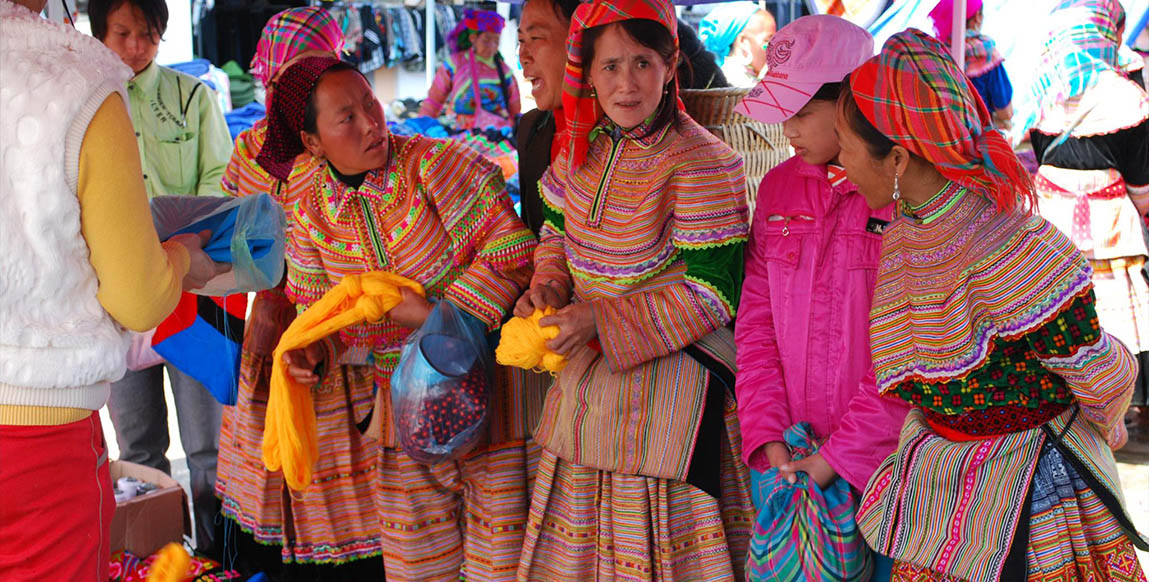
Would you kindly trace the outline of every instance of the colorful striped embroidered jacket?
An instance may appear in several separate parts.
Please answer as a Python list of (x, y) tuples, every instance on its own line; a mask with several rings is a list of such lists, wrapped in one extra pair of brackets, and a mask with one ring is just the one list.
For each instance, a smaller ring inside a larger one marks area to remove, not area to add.
[(990, 201), (951, 183), (921, 208), (898, 215), (885, 232), (871, 319), (871, 340), (879, 391), (893, 391), (922, 409), (932, 421), (971, 435), (1003, 434), (1041, 425), (1077, 401), (1086, 417), (1109, 431), (1124, 413), (1136, 367), (1128, 351), (1101, 330), (1097, 322), (1089, 266), (1067, 238), (1043, 218), (1021, 212), (997, 213)]
[(1130, 399), (1136, 365), (1128, 351), (1098, 326), (1089, 266), (1067, 238), (1044, 219), (1022, 211), (998, 213), (990, 200), (951, 184), (918, 209), (902, 206), (885, 233), (871, 320), (871, 343), (880, 390), (901, 396), (915, 406), (904, 425), (898, 449), (871, 478), (858, 512), (858, 524), (871, 546), (884, 555), (963, 580), (998, 580), (1023, 518), (1031, 547), (1067, 551), (1059, 538), (1073, 531), (1030, 512), (1030, 491), (1037, 488), (1035, 468), (1051, 441), (1088, 483), (1093, 496), (1079, 516), (1101, 548), (1124, 547), (1129, 519), (1120, 505), (1121, 491), (1107, 437), (1118, 427)]
[(748, 231), (748, 213), (741, 157), (683, 113), (678, 113), (677, 124), (645, 136), (646, 126), (626, 133), (604, 121), (592, 133), (588, 157), (578, 169), (570, 170), (567, 156), (560, 156), (542, 179), (545, 221), (537, 254), (534, 284), (558, 284), (573, 291), (574, 301), (594, 301), (601, 354), (588, 347), (575, 353), (552, 387), (535, 440), (568, 461), (603, 469), (664, 478), (685, 478), (704, 403), (707, 372), (681, 349), (706, 338), (704, 348), (733, 367), (733, 341), (725, 326), (733, 318), (742, 276), (742, 254)]
[[(362, 186), (353, 189), (335, 178), (326, 167), (315, 175), (316, 186), (297, 202), (293, 214), (297, 225), (288, 248), (288, 295), (304, 310), (348, 274), (377, 270), (391, 271), (423, 283), (430, 297), (449, 300), (494, 330), (522, 292), (530, 276), (530, 260), (537, 242), (515, 213), (505, 191), (500, 170), (473, 150), (454, 142), (391, 135), (391, 158), (388, 167), (368, 172)], [(375, 365), (377, 386), (386, 386), (397, 361), (402, 342), (412, 330), (387, 322), (351, 327), (340, 334), (346, 349), (339, 359), (343, 365)], [(385, 446), (395, 446), (390, 409), (376, 412), (385, 415)]]

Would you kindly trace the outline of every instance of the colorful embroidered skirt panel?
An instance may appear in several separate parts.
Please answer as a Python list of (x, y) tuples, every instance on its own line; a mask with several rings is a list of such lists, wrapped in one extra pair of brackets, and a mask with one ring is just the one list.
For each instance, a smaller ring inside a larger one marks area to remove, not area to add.
[(268, 472), (262, 463), (261, 450), (270, 371), (265, 358), (254, 356), (245, 351), (242, 358), (239, 394), (236, 407), (225, 407), (221, 430), (216, 492), (221, 499), (224, 514), (262, 543), (282, 545), (284, 562), (337, 563), (380, 555), (382, 538), (375, 509), (373, 490), (378, 479), (377, 446), (360, 435), (351, 411), (370, 407), (374, 381), (371, 367), (336, 366), (314, 392), (320, 454), (311, 486), (301, 492), (287, 492), (281, 473)]
[[(1059, 450), (1047, 442), (1044, 446), (1033, 477), (1030, 507), (1029, 539), (1026, 549), (1027, 582), (1145, 582), (1146, 578), (1139, 565), (1135, 549), (1106, 506)], [(958, 578), (935, 572), (903, 562), (896, 562), (891, 577), (892, 582), (963, 582)]]
[(547, 582), (596, 580), (602, 582), (642, 582), (658, 580), (723, 582), (744, 579), (744, 569), (754, 513), (750, 498), (748, 469), (739, 461), (740, 438), (733, 406), (727, 406), (721, 481), (722, 498), (718, 500), (686, 482), (609, 472), (569, 463), (544, 450), (538, 468), (518, 580)]
[(382, 534), (386, 577), (391, 582), (456, 582), (462, 578), (470, 582), (513, 581), (518, 567), (530, 498), (529, 479), (538, 465), (539, 448), (531, 443), (521, 441), (488, 446), (471, 453), (461, 460), (428, 466), (416, 462), (398, 449), (380, 448), (380, 485), (375, 489)]

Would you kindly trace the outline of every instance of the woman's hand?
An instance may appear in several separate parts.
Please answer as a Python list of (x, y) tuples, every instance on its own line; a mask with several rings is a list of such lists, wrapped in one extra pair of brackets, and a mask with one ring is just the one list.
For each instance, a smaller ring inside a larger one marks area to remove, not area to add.
[(792, 484), (797, 483), (797, 472), (806, 473), (809, 478), (814, 480), (820, 488), (824, 489), (834, 481), (838, 476), (834, 470), (825, 460), (819, 452), (810, 456), (778, 466), (780, 475)]
[(541, 310), (548, 306), (558, 309), (566, 307), (570, 300), (570, 293), (562, 288), (559, 283), (552, 281), (547, 283), (533, 285), (519, 298), (514, 309), (514, 315), (525, 318), (531, 316), (536, 309)]
[(183, 278), (182, 285), (183, 290), (188, 291), (202, 288), (212, 279), (230, 270), (232, 265), (223, 263), (216, 263), (202, 250), (204, 245), (210, 240), (211, 231), (205, 231), (198, 234), (182, 234), (173, 236), (169, 240), (179, 243), (187, 249), (190, 260), (189, 269)]
[(256, 300), (246, 325), (245, 335), (247, 340), (243, 346), (254, 355), (264, 357), (271, 356), (281, 337), (289, 325), (295, 312), (295, 308), (285, 301), (264, 300)]
[(422, 296), (406, 287), (400, 287), (400, 293), (402, 297), (402, 301), (387, 313), (387, 317), (396, 323), (404, 327), (414, 329), (421, 327), (432, 310), (434, 306)]
[(598, 335), (593, 302), (583, 302), (568, 305), (553, 315), (541, 318), (539, 322), (539, 326), (558, 326), (560, 333), (546, 344), (549, 349), (565, 356), (569, 356), (578, 349), (584, 346)]
[(316, 372), (316, 368), (327, 359), (327, 352), (320, 341), (306, 347), (286, 352), (282, 355), (287, 366), (287, 373), (298, 383), (308, 387), (312, 387), (318, 384), (322, 378)]

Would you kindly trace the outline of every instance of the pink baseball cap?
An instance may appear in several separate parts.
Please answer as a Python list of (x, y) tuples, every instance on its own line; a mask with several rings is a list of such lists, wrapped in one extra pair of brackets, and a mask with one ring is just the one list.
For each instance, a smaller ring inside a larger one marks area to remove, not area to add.
[(772, 37), (767, 46), (767, 70), (763, 78), (736, 107), (735, 111), (766, 123), (780, 123), (790, 118), (809, 102), (816, 92), (826, 83), (841, 82), (850, 73), (874, 55), (874, 39), (866, 30), (841, 17), (829, 15), (811, 15), (797, 19), (781, 29)]

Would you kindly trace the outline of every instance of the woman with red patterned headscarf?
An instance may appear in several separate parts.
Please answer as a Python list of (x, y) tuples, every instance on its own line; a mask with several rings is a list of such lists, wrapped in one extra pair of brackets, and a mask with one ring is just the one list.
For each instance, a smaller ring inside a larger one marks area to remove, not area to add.
[(519, 90), (514, 76), (498, 51), (499, 39), (505, 24), (503, 17), (493, 11), (466, 9), (463, 19), (449, 35), (448, 42), (450, 53), (439, 69), (419, 112), (420, 115), (436, 117), (446, 108), (454, 113), (456, 127), (460, 129), (513, 128), (521, 109)]
[(566, 142), (540, 182), (544, 219), (532, 285), (515, 307), (519, 317), (548, 306), (559, 311), (541, 322), (560, 328), (549, 347), (568, 356), (568, 364), (554, 379), (535, 438), (542, 449), (518, 580), (741, 580), (752, 520), (748, 471), (740, 460), (740, 436), (732, 393), (734, 344), (729, 327), (738, 301), (749, 218), (741, 158), (682, 111), (675, 71), (679, 58), (673, 7), (665, 0), (601, 0), (579, 6), (572, 21), (562, 110), (566, 120)]
[(901, 432), (897, 452), (885, 461), (870, 480), (858, 511), (858, 525), (872, 548), (894, 559), (893, 581), (1144, 580), (1133, 547), (1149, 548), (1123, 509), (1112, 451), (1125, 441), (1122, 420), (1137, 367), (1129, 352), (1099, 326), (1089, 265), (1065, 235), (1030, 210), (1035, 198), (1033, 182), (1002, 135), (993, 129), (987, 109), (940, 42), (916, 29), (891, 36), (881, 53), (853, 72), (839, 107), (840, 161), (873, 209), (896, 203), (894, 219), (885, 229), (871, 313), (870, 338), (879, 392), (906, 400), (912, 407)]

